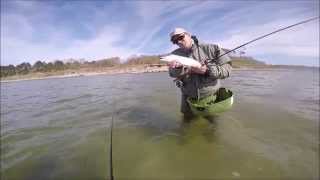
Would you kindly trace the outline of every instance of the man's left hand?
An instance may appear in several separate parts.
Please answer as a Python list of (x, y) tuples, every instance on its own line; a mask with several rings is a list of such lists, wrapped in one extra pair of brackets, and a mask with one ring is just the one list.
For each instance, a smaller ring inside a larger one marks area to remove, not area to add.
[(208, 69), (206, 65), (202, 65), (201, 67), (191, 67), (191, 73), (200, 74), (205, 74), (207, 70)]

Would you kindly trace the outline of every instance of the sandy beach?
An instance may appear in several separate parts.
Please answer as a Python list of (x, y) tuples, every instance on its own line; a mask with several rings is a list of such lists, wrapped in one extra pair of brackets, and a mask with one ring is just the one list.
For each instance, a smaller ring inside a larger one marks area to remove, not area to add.
[(72, 70), (68, 69), (69, 70), (60, 71), (52, 73), (39, 73), (41, 72), (27, 74), (25, 75), (19, 75), (11, 76), (4, 78), (1, 79), (1, 82), (5, 83), (6, 82), (12, 82), (19, 81), (32, 80), (47, 79), (62, 78), (66, 78), (84, 76), (105, 75), (121, 74), (130, 73), (146, 73), (159, 72), (163, 72), (168, 71), (168, 67), (166, 66), (160, 66), (162, 67), (155, 66), (138, 65), (134, 66), (122, 67), (99, 68), (84, 68), (76, 70)]

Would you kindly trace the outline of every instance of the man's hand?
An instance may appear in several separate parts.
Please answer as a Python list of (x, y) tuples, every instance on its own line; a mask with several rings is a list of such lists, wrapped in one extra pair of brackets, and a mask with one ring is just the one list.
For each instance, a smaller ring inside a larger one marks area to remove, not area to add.
[(191, 67), (191, 73), (200, 74), (205, 74), (207, 70), (208, 69), (206, 65), (202, 65), (201, 67)]
[(176, 61), (171, 61), (170, 63), (169, 61), (167, 65), (171, 68), (179, 68), (183, 66), (182, 64)]

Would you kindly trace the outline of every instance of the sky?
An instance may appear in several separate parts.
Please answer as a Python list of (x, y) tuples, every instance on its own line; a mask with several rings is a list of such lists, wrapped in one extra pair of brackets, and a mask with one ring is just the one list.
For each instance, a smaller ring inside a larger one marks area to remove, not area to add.
[[(169, 53), (177, 47), (170, 42), (169, 33), (176, 27), (182, 27), (192, 34), (196, 35), (201, 42), (216, 44), (224, 48), (232, 49), (253, 39), (281, 28), (310, 18), (319, 16), (319, 0), (269, 0), (261, 1), (247, 0), (243, 1), (239, 0), (181, 1), (145, 1), (141, 0), (129, 1), (74, 0), (70, 1), (54, 0), (1, 0), (1, 65), (17, 65), (23, 62), (33, 63), (39, 60), (49, 62), (56, 60), (77, 59), (83, 58), (89, 61), (112, 57), (120, 57), (123, 61), (127, 58), (137, 55), (156, 55)], [(286, 30), (255, 42), (241, 49), (248, 55), (270, 64), (281, 64), (296, 65), (319, 66), (319, 19), (314, 21)]]

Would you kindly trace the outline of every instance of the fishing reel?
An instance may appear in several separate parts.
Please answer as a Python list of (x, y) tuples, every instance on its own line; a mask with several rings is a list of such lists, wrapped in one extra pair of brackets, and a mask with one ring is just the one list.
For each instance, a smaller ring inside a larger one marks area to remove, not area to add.
[(183, 81), (182, 81), (179, 79), (175, 79), (174, 81), (175, 85), (179, 88), (182, 88), (184, 84)]

